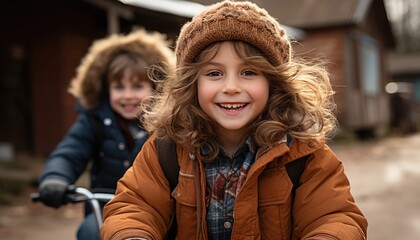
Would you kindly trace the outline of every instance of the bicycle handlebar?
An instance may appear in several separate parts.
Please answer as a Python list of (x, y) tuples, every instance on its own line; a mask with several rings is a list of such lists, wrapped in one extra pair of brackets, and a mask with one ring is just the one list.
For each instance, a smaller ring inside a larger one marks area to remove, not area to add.
[[(70, 185), (67, 189), (65, 197), (65, 204), (70, 203), (77, 203), (95, 199), (95, 200), (102, 201), (109, 201), (114, 196), (113, 191), (114, 190), (106, 189), (95, 189), (95, 191), (92, 191), (82, 187), (75, 187), (74, 185)], [(34, 202), (39, 202), (41, 201), (39, 193), (31, 193), (31, 200)]]
[[(88, 201), (92, 208), (96, 218), (99, 228), (102, 226), (102, 212), (101, 208), (99, 204), (100, 201), (105, 202), (110, 200), (114, 197), (114, 193), (108, 193), (111, 191), (102, 189), (94, 192), (82, 187), (75, 187), (74, 185), (70, 185), (67, 189), (64, 200), (64, 204), (71, 203), (78, 203)], [(31, 198), (33, 202), (41, 202), (40, 193), (32, 193)], [(102, 192), (96, 192), (100, 190)]]

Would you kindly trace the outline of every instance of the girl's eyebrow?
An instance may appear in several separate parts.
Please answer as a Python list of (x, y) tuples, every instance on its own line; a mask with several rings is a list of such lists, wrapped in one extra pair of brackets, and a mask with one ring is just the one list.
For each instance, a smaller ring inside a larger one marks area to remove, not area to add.
[(222, 66), (223, 64), (218, 62), (212, 61), (208, 61), (210, 62), (205, 63), (205, 66), (213, 65), (216, 66)]
[[(207, 66), (211, 65), (219, 67), (224, 66), (224, 63), (222, 63), (214, 61), (213, 62), (212, 60), (204, 64), (204, 66)], [(249, 64), (243, 61), (243, 62), (238, 65), (242, 66), (249, 66)]]

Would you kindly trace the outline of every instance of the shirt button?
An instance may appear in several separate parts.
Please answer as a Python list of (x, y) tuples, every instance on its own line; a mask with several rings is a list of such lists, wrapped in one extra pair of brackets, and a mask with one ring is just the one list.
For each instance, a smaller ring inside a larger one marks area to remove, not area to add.
[(230, 229), (232, 225), (229, 221), (225, 221), (227, 222), (224, 222), (224, 226), (226, 229)]
[(125, 144), (123, 142), (119, 142), (121, 143), (118, 143), (118, 149), (120, 150), (124, 150), (125, 148)]
[(125, 160), (123, 163), (124, 167), (127, 168), (131, 165), (130, 161), (129, 160)]
[(111, 125), (112, 121), (110, 118), (105, 118), (103, 121), (104, 125), (108, 126)]

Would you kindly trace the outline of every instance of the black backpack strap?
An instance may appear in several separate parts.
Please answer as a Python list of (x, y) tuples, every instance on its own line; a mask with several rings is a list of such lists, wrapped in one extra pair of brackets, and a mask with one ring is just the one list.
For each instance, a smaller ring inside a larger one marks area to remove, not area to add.
[[(286, 165), (286, 170), (289, 177), (293, 185), (293, 187), (291, 193), (291, 211), (293, 211), (294, 200), (295, 198), (297, 188), (300, 186), (300, 179), (302, 174), (305, 169), (306, 163), (308, 159), (311, 155), (306, 155), (287, 164)], [(286, 144), (290, 147), (291, 146), (292, 138), (289, 136), (287, 136), (287, 140)], [(294, 232), (292, 229), (290, 239), (293, 239)], [(293, 226), (293, 214), (291, 214), (291, 222)]]
[[(305, 168), (306, 162), (310, 155), (307, 155), (302, 157), (287, 164), (286, 165), (286, 170), (291, 181), (293, 185), (292, 192), (292, 199), (293, 201), (294, 197), (297, 187), (298, 188), (300, 184), (300, 178)], [(286, 143), (290, 148), (292, 141), (292, 137), (288, 135), (286, 136), (287, 138)]]
[(293, 184), (292, 193), (292, 199), (293, 199), (297, 188), (299, 187), (300, 183), (300, 178), (305, 168), (306, 162), (310, 155), (307, 155), (302, 157), (287, 164), (286, 165), (286, 170), (290, 179)]
[[(169, 183), (171, 193), (178, 183), (178, 179), (180, 167), (179, 167), (177, 155), (176, 150), (176, 145), (174, 141), (170, 140), (161, 140), (157, 139), (157, 150), (159, 162), (165, 176)], [(175, 240), (177, 233), (177, 225), (176, 218), (174, 213), (172, 217), (171, 224), (164, 238), (166, 240)]]
[(159, 162), (164, 174), (167, 179), (169, 183), (171, 192), (172, 192), (178, 183), (179, 167), (176, 150), (176, 145), (174, 141), (170, 140), (157, 140), (157, 144), (158, 156)]

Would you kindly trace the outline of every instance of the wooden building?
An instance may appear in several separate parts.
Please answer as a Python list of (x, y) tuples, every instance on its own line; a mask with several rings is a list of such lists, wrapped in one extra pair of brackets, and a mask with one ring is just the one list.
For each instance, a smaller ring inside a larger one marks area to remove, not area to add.
[[(105, 37), (111, 33), (127, 33), (135, 26), (142, 27), (167, 34), (169, 38), (175, 40), (181, 26), (192, 17), (189, 7), (180, 7), (176, 9), (169, 5), (170, 0), (79, 0), (65, 1), (43, 0), (33, 1), (2, 1), (0, 9), (0, 26), (3, 32), (0, 36), (0, 108), (2, 112), (0, 119), (0, 143), (11, 143), (16, 151), (25, 151), (46, 156), (55, 147), (75, 119), (75, 100), (67, 91), (70, 80), (74, 77), (76, 68), (94, 40)], [(300, 41), (295, 47), (296, 56), (322, 56), (330, 62), (329, 67), (337, 94), (336, 99), (339, 109), (338, 116), (343, 129), (358, 133), (376, 133), (388, 125), (389, 117), (387, 97), (384, 91), (384, 85), (389, 81), (385, 61), (387, 51), (395, 45), (382, 0), (284, 0), (268, 1), (253, 1), (266, 9), (282, 24), (304, 30), (305, 38), (299, 36), (300, 32), (289, 31)], [(195, 0), (194, 2), (205, 5), (217, 2), (213, 1)], [(171, 1), (175, 4), (185, 3), (188, 1)]]
[(388, 84), (386, 89), (391, 96), (391, 102), (390, 106), (391, 116), (391, 127), (398, 132), (405, 134), (414, 132), (420, 130), (420, 53), (411, 53), (409, 54), (391, 54), (389, 57), (389, 72), (392, 82)]
[(384, 5), (383, 0), (321, 0), (313, 1), (303, 0), (297, 1), (281, 0), (287, 8), (278, 7), (272, 11), (278, 11), (278, 18), (280, 22), (306, 30), (307, 34), (305, 39), (296, 46), (296, 53), (300, 55), (325, 57), (329, 63), (329, 68), (336, 93), (335, 99), (338, 107), (338, 119), (344, 133), (354, 133), (359, 137), (381, 136), (385, 133), (389, 125), (389, 105), (388, 96), (385, 90), (385, 85), (389, 82), (387, 60), (387, 53), (395, 47), (393, 36)]
[(139, 7), (128, 5), (116, 0), (73, 0), (69, 1), (41, 0), (34, 1), (24, 0), (22, 1), (5, 1), (0, 4), (0, 28), (3, 32), (0, 36), (0, 107), (1, 111), (0, 124), (0, 143), (9, 146), (13, 146), (15, 152), (23, 151), (43, 155), (48, 155), (65, 133), (75, 119), (75, 99), (67, 92), (68, 84), (75, 74), (76, 69), (87, 50), (94, 40), (105, 37), (111, 33), (125, 33), (130, 31), (134, 26), (143, 27), (148, 30), (166, 33), (168, 37), (174, 39), (182, 25), (189, 17), (155, 11)]

